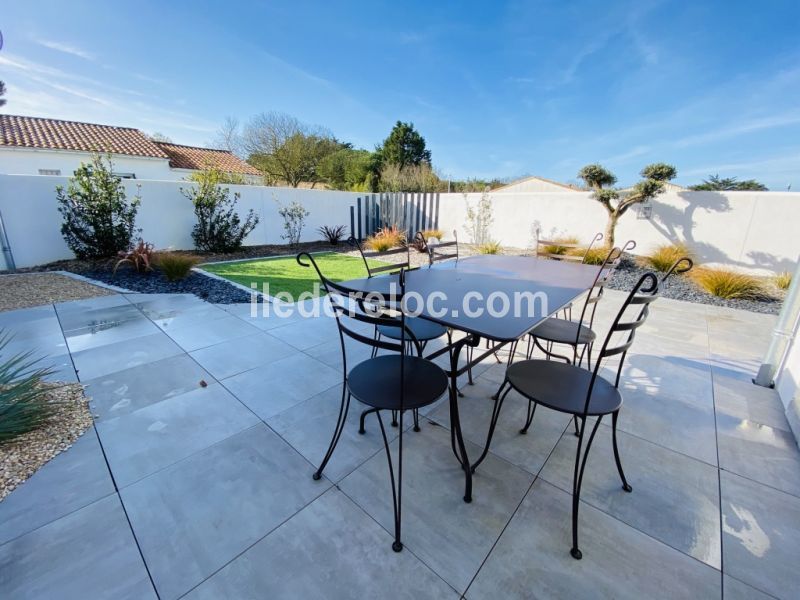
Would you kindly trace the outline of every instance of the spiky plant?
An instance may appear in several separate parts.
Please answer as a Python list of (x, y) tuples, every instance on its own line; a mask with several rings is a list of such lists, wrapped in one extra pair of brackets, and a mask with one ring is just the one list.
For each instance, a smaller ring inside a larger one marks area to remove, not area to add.
[(8, 356), (6, 351), (12, 339), (10, 334), (0, 331), (0, 444), (7, 442), (42, 425), (50, 415), (54, 405), (46, 399), (46, 389), (41, 385), (44, 378), (54, 372), (51, 368), (38, 366), (41, 361), (34, 358), (31, 351)]

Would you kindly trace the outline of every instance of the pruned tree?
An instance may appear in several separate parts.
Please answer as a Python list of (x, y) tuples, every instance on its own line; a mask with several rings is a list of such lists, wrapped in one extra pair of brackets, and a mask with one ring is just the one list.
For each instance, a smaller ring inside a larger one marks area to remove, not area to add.
[(310, 182), (314, 184), (322, 180), (318, 170), (320, 162), (324, 157), (343, 147), (328, 130), (317, 127), (309, 127), (294, 117), (283, 113), (272, 112), (259, 114), (251, 120), (244, 129), (242, 137), (243, 148), (248, 157), (248, 161), (273, 180), (284, 182), (293, 187), (297, 187), (302, 182)]
[(604, 240), (607, 245), (613, 246), (615, 242), (615, 229), (620, 217), (627, 212), (630, 207), (652, 199), (664, 191), (664, 183), (673, 179), (678, 173), (674, 166), (663, 163), (654, 163), (643, 168), (639, 175), (643, 178), (631, 188), (625, 191), (613, 187), (617, 180), (615, 175), (599, 164), (586, 165), (579, 171), (578, 176), (593, 191), (593, 198), (603, 206), (608, 214), (608, 218), (605, 230)]
[(689, 186), (692, 191), (768, 191), (767, 186), (753, 179), (748, 180), (738, 181), (736, 177), (721, 178), (717, 174), (711, 176), (700, 184)]

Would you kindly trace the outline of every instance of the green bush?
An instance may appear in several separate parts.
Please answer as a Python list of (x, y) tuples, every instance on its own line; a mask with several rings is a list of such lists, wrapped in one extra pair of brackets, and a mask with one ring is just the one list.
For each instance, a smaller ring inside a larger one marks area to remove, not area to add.
[(501, 246), (499, 242), (493, 241), (489, 241), (482, 244), (480, 244), (477, 248), (478, 253), (481, 254), (495, 255), (501, 253)]
[(566, 237), (558, 237), (551, 240), (552, 244), (543, 246), (541, 248), (541, 252), (546, 254), (559, 255), (559, 256), (568, 254), (571, 250), (575, 250), (574, 248), (570, 248), (570, 246), (577, 244), (579, 241), (577, 237), (571, 236)]
[(745, 274), (725, 269), (698, 268), (694, 271), (692, 277), (696, 284), (709, 293), (725, 299), (757, 299), (764, 296), (763, 286), (758, 278)]
[(130, 248), (134, 237), (136, 216), (141, 199), (138, 195), (129, 203), (126, 199), (126, 193), (119, 177), (113, 174), (113, 166), (110, 156), (104, 158), (94, 153), (90, 164), (82, 163), (70, 179), (66, 189), (62, 186), (56, 186), (58, 209), (63, 218), (61, 233), (69, 247), (79, 259), (111, 257)]
[(161, 252), (155, 255), (155, 264), (164, 275), (168, 281), (177, 281), (186, 278), (190, 273), (192, 268), (200, 262), (200, 258), (196, 256), (192, 255), (174, 252)]
[(12, 337), (0, 330), (0, 444), (9, 441), (42, 425), (51, 415), (53, 405), (46, 399), (46, 390), (41, 385), (44, 378), (54, 372), (48, 368), (37, 367), (39, 361), (32, 358), (32, 352), (21, 353), (8, 357), (5, 352)]

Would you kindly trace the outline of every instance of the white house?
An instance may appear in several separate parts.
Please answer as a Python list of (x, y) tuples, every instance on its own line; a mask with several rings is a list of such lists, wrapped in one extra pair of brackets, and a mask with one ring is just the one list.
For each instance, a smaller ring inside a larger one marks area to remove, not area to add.
[(228, 151), (187, 146), (152, 140), (139, 129), (34, 117), (7, 115), (0, 115), (0, 174), (21, 175), (71, 176), (81, 163), (89, 161), (93, 151), (111, 155), (115, 172), (123, 178), (159, 180), (185, 180), (192, 172), (212, 167), (228, 173), (242, 176), (248, 183), (262, 183), (261, 172)]
[(566, 184), (561, 183), (537, 176), (532, 176), (517, 180), (498, 188), (492, 190), (492, 193), (520, 193), (543, 192), (551, 192), (555, 193), (564, 192), (577, 192), (581, 191), (579, 188)]

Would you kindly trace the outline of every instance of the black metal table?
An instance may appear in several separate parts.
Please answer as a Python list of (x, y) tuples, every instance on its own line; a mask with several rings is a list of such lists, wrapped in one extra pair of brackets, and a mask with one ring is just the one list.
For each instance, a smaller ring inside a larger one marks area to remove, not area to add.
[[(461, 429), (458, 405), (457, 378), (475, 365), (507, 344), (512, 344), (532, 330), (542, 321), (573, 301), (591, 287), (600, 267), (552, 260), (538, 260), (531, 257), (482, 255), (437, 264), (406, 272), (405, 294), (418, 294), (424, 301), (418, 316), (459, 331), (465, 332), (466, 336), (454, 342), (451, 348), (444, 348), (430, 354), (427, 358), (433, 358), (451, 350), (451, 365), (448, 374), (451, 379), (449, 396), (451, 427), (455, 440), (454, 452), (466, 475), (464, 502), (472, 502), (472, 473)], [(544, 294), (548, 300), (545, 308), (540, 301), (533, 301), (533, 312), (523, 311), (500, 316), (487, 309), (495, 293), (505, 294), (510, 301), (523, 294)], [(399, 281), (396, 274), (351, 280), (341, 284), (356, 291), (389, 294)], [(459, 356), (464, 346), (477, 347), (483, 338), (493, 344), (487, 351), (467, 360), (464, 366), (458, 367)], [(427, 301), (433, 293), (438, 295), (433, 306)], [(466, 297), (472, 299), (464, 311)]]

